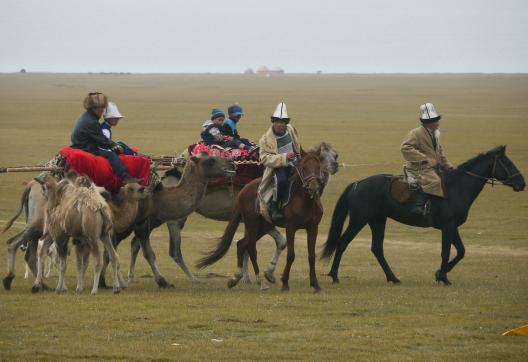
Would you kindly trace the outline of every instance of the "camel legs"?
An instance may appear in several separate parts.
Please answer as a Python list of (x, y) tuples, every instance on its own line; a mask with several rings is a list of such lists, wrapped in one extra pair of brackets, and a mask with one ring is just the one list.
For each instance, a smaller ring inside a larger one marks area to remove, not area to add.
[(169, 249), (169, 254), (183, 271), (191, 282), (195, 283), (199, 282), (199, 279), (195, 277), (186, 264), (183, 258), (181, 250), (181, 230), (180, 219), (175, 221), (169, 221), (166, 223), (169, 231), (170, 242)]
[(86, 257), (89, 253), (89, 248), (82, 245), (77, 245), (75, 249), (76, 249), (76, 255), (77, 261), (76, 259), (77, 271), (77, 284), (76, 293), (81, 294), (84, 289), (84, 280), (86, 268), (87, 266), (85, 262), (88, 258)]
[(7, 241), (8, 257), (8, 273), (3, 280), (3, 285), (6, 290), (10, 290), (12, 282), (15, 277), (15, 270), (16, 254), (19, 247), (25, 242), (27, 242), (27, 248), (25, 256), (25, 259), (30, 269), (35, 276), (37, 275), (36, 264), (37, 242), (42, 235), (42, 230), (37, 227), (29, 227), (11, 238)]
[(132, 283), (134, 279), (135, 273), (135, 265), (139, 251), (140, 251), (141, 247), (138, 239), (134, 237), (131, 242), (131, 256), (129, 265), (128, 276), (128, 284)]
[(32, 292), (35, 293), (43, 290), (43, 274), (44, 262), (48, 253), (49, 246), (53, 243), (49, 235), (44, 235), (43, 238), (38, 240), (37, 253), (37, 271), (36, 278), (34, 284), (32, 288)]
[(58, 246), (59, 260), (59, 276), (57, 285), (56, 290), (57, 293), (61, 293), (67, 291), (67, 288), (65, 282), (65, 274), (67, 266), (67, 246), (68, 238), (64, 238), (56, 240)]
[[(114, 290), (113, 288), (114, 293), (119, 293), (122, 287), (123, 288), (127, 286), (121, 274), (120, 267), (119, 258), (113, 246), (112, 241), (111, 234), (103, 235), (102, 240), (102, 244), (107, 253), (112, 264), (113, 274)], [(97, 278), (99, 279), (99, 275)]]
[(94, 260), (94, 279), (93, 286), (91, 292), (92, 295), (96, 294), (98, 290), (99, 283), (99, 279), (101, 274), (103, 263), (103, 259), (102, 250), (100, 250), (99, 245), (97, 241), (92, 241), (90, 244), (90, 250), (92, 257)]

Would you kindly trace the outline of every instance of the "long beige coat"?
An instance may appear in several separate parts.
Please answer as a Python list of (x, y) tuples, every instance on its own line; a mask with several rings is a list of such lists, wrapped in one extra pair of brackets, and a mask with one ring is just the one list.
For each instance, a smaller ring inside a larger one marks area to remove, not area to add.
[[(271, 126), (266, 133), (261, 138), (259, 142), (260, 150), (260, 161), (265, 167), (264, 173), (258, 189), (258, 196), (260, 204), (260, 209), (261, 213), (264, 217), (269, 218), (267, 210), (267, 205), (273, 194), (273, 188), (274, 184), (273, 175), (273, 168), (286, 167), (288, 164), (287, 154), (279, 154), (276, 139)], [(287, 128), (292, 138), (294, 152), (299, 153), (300, 151), (297, 132), (294, 127), (288, 124)]]
[[(422, 189), (425, 193), (441, 197), (444, 197), (444, 195), (441, 183), (441, 179), (436, 169), (442, 170), (453, 167), (443, 153), (442, 147), (437, 139), (437, 149), (435, 151), (432, 140), (428, 130), (425, 127), (421, 126), (411, 130), (401, 145), (400, 151), (407, 162), (405, 167), (414, 174), (419, 176)], [(427, 161), (425, 164), (421, 161)]]

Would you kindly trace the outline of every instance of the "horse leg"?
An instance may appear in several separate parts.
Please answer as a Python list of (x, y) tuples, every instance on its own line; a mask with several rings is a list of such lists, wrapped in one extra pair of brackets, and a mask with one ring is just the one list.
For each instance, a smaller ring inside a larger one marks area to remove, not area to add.
[(181, 237), (180, 220), (176, 221), (171, 221), (167, 222), (167, 226), (169, 231), (170, 243), (169, 250), (169, 254), (184, 272), (189, 280), (193, 283), (197, 283), (200, 281), (195, 277), (186, 264), (183, 258), (181, 250)]
[(128, 273), (128, 284), (132, 283), (134, 279), (135, 273), (135, 265), (137, 258), (139, 252), (141, 248), (139, 240), (135, 235), (132, 239), (131, 244), (131, 252), (130, 263)]
[(401, 283), (400, 281), (395, 275), (388, 264), (384, 256), (384, 250), (383, 245), (385, 233), (386, 221), (386, 217), (381, 219), (372, 221), (369, 223), (370, 229), (371, 227), (372, 239), (371, 252), (375, 255), (386, 276), (387, 282), (391, 282), (395, 284)]
[[(242, 269), (243, 271), (242, 282), (245, 284), (251, 284), (251, 278), (250, 280), (248, 269), (249, 253), (246, 251), (243, 256), (243, 265)], [(237, 243), (241, 240), (238, 240)]]
[(274, 271), (275, 271), (277, 263), (281, 253), (286, 247), (286, 240), (282, 234), (275, 228), (274, 228), (267, 233), (275, 240), (276, 248), (274, 254), (268, 266), (267, 270), (264, 274), (265, 278), (271, 283), (275, 283)]
[(287, 224), (286, 228), (287, 250), (287, 259), (285, 267), (281, 279), (283, 284), (282, 287), (282, 291), (289, 291), (289, 274), (293, 263), (295, 259), (294, 241), (296, 230), (293, 226)]
[(465, 254), (465, 248), (459, 234), (458, 228), (456, 228), (454, 232), (454, 237), (453, 244), (455, 247), (457, 251), (457, 255), (448, 263), (446, 272), (450, 272), (459, 261), (464, 258)]
[[(247, 242), (247, 238), (243, 238), (237, 242), (237, 270), (232, 277), (228, 280), (227, 285), (230, 289), (237, 285), (243, 275), (243, 259), (244, 255), (246, 252)], [(248, 227), (246, 223), (246, 228)]]
[(444, 283), (444, 285), (451, 285), (451, 282), (448, 280), (447, 275), (448, 269), (447, 271), (451, 245), (454, 235), (453, 231), (455, 228), (451, 226), (445, 226), (442, 230), (442, 236), (441, 265), (440, 269), (436, 271), (435, 276), (436, 281)]
[(318, 283), (315, 268), (315, 259), (316, 257), (315, 252), (315, 248), (318, 230), (318, 225), (313, 225), (309, 228), (307, 228), (307, 238), (308, 256), (310, 272), (310, 286), (313, 287), (315, 292), (319, 292), (321, 289)]
[(363, 228), (365, 224), (353, 224), (351, 220), (348, 226), (343, 235), (339, 239), (331, 269), (328, 276), (332, 277), (334, 283), (339, 283), (338, 272), (342, 255), (349, 244), (356, 236), (359, 232)]

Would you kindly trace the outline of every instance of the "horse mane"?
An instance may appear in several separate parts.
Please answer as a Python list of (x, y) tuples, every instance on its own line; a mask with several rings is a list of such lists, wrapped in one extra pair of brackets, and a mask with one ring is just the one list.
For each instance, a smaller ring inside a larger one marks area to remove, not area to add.
[(466, 171), (473, 169), (475, 165), (482, 161), (482, 159), (488, 158), (495, 155), (504, 149), (504, 146), (499, 146), (482, 153), (480, 153), (472, 158), (458, 165), (455, 169), (451, 170), (444, 173), (444, 181), (449, 184), (458, 178), (462, 174)]

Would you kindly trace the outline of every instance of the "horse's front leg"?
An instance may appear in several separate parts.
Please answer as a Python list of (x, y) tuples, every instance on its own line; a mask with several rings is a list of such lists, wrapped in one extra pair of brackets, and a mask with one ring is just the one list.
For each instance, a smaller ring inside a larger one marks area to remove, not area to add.
[(459, 261), (464, 258), (465, 254), (465, 248), (459, 234), (458, 228), (457, 227), (454, 231), (454, 237), (453, 244), (455, 247), (457, 251), (457, 255), (448, 263), (447, 268), (447, 272), (450, 272)]
[(444, 283), (444, 285), (451, 285), (451, 282), (447, 279), (448, 266), (451, 244), (454, 239), (454, 233), (455, 227), (449, 225), (442, 228), (442, 237), (441, 260), (441, 266), (439, 270), (435, 274), (436, 281)]
[(315, 259), (316, 257), (315, 252), (315, 248), (318, 230), (318, 226), (314, 225), (307, 229), (307, 238), (308, 256), (310, 272), (310, 286), (313, 287), (315, 292), (319, 292), (321, 289), (318, 283), (315, 268)]

